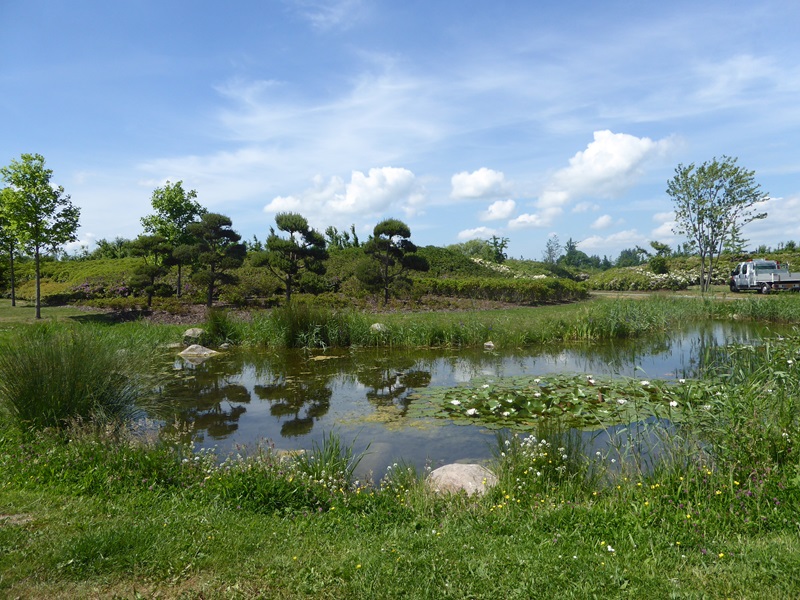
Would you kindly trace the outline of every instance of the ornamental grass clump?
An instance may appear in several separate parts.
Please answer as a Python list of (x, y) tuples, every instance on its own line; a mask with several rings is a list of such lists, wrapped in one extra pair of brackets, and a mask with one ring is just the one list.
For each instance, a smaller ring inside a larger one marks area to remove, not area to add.
[(133, 345), (121, 346), (102, 334), (101, 328), (82, 326), (68, 327), (47, 325), (22, 329), (0, 343), (0, 404), (16, 424), (22, 428), (62, 427), (75, 419), (104, 422), (117, 422), (135, 417), (148, 407), (152, 408), (163, 383), (152, 349)]

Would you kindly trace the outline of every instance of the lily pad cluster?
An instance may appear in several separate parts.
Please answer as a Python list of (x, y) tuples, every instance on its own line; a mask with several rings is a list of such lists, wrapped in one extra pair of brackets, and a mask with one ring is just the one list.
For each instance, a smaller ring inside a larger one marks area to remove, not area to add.
[[(489, 426), (523, 428), (536, 426), (544, 420), (557, 420), (571, 427), (591, 428), (638, 421), (652, 417), (679, 421), (683, 410), (691, 401), (693, 384), (682, 380), (672, 382), (643, 380), (628, 378), (597, 378), (590, 375), (568, 374), (537, 375), (500, 378), (483, 378), (471, 381), (469, 386), (424, 390), (420, 396), (422, 404), (417, 408), (432, 416), (471, 422)], [(428, 409), (422, 408), (427, 401)]]

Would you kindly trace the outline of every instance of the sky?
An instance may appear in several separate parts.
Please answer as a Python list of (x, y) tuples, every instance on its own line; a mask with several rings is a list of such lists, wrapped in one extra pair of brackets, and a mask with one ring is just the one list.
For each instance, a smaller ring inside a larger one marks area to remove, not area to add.
[(228, 215), (243, 238), (265, 240), (278, 212), (300, 212), (316, 230), (354, 228), (363, 240), (382, 219), (397, 218), (409, 225), (415, 244), (445, 246), (473, 239), (508, 238), (508, 256), (540, 260), (549, 236), (574, 240), (585, 253), (615, 259), (621, 250), (658, 241), (676, 247), (685, 240), (675, 236), (673, 203), (665, 190), (677, 167), (729, 156), (752, 172), (765, 195), (766, 218), (744, 228), (749, 247), (800, 239), (800, 5), (794, 0), (738, 1), (562, 0), (558, 2), (446, 0), (240, 0), (232, 2), (153, 0), (0, 0), (0, 164), (8, 164), (24, 153), (43, 154), (56, 182), (81, 209), (80, 243), (91, 249), (97, 239), (134, 238), (142, 232), (140, 218), (152, 212), (151, 193), (170, 180), (197, 191), (197, 200), (210, 211)]

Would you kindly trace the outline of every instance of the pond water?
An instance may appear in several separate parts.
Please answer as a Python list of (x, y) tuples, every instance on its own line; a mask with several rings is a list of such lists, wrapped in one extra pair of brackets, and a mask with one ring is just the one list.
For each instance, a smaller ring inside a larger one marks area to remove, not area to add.
[[(231, 350), (197, 365), (181, 359), (175, 362), (185, 381), (173, 402), (177, 420), (185, 422), (198, 447), (216, 447), (222, 459), (240, 446), (252, 446), (266, 439), (279, 449), (309, 449), (333, 431), (358, 452), (369, 448), (357, 471), (380, 478), (388, 465), (401, 461), (418, 466), (487, 460), (496, 444), (496, 432), (479, 426), (415, 419), (406, 415), (415, 390), (432, 386), (455, 386), (478, 376), (534, 375), (561, 372), (633, 377), (644, 379), (673, 379), (692, 376), (698, 370), (707, 347), (734, 342), (753, 342), (770, 333), (764, 327), (736, 322), (697, 324), (668, 336), (593, 344), (564, 344), (522, 349), (461, 349), (407, 350), (369, 349), (319, 352)], [(609, 442), (597, 434), (586, 437), (589, 452)]]

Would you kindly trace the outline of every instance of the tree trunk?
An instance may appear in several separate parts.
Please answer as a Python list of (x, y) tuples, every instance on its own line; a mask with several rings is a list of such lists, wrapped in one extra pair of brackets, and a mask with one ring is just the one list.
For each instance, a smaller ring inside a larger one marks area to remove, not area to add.
[(177, 265), (178, 270), (177, 275), (177, 284), (176, 295), (179, 299), (181, 297), (182, 291), (181, 277), (182, 271), (182, 266), (181, 262), (178, 262)]
[(10, 250), (10, 276), (11, 298), (11, 305), (12, 307), (16, 306), (15, 289), (15, 283), (14, 260), (14, 248), (12, 243)]
[(40, 279), (40, 251), (38, 246), (36, 246), (35, 251), (35, 319), (41, 319), (41, 302)]

